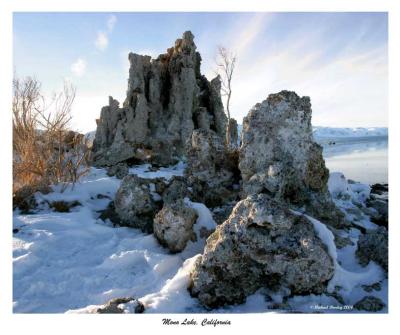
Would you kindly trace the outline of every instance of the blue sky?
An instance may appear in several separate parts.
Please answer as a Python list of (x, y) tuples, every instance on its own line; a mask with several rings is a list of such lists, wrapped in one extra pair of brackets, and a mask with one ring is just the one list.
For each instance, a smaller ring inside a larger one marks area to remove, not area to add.
[(213, 76), (215, 52), (218, 45), (224, 45), (237, 53), (238, 61), (233, 83), (232, 114), (240, 123), (251, 107), (268, 96), (283, 89), (294, 90), (300, 95), (310, 95), (313, 108), (313, 124), (327, 126), (387, 126), (388, 75), (387, 54), (387, 15), (383, 13), (159, 13), (15, 13), (13, 25), (14, 43), (14, 65), (17, 76), (33, 75), (39, 79), (46, 95), (61, 88), (64, 80), (71, 81), (78, 89), (73, 111), (74, 127), (81, 131), (95, 130), (95, 120), (99, 115), (101, 107), (107, 104), (109, 94), (122, 102), (125, 96), (128, 74), (127, 56), (130, 51), (155, 56), (166, 51), (185, 30), (191, 30), (195, 36), (195, 42), (203, 58), (202, 71), (210, 80)]

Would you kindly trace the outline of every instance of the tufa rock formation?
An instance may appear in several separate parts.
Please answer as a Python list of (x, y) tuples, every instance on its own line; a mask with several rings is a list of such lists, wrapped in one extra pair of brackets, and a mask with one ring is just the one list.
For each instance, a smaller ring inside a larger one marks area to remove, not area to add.
[(125, 313), (125, 310), (128, 310), (134, 313), (143, 313), (145, 309), (143, 303), (136, 299), (132, 297), (123, 298), (116, 298), (112, 299), (108, 302), (100, 307), (89, 312), (89, 313), (94, 314), (118, 314)]
[(261, 103), (256, 104), (244, 119), (242, 133), (239, 162), (239, 168), (242, 174), (244, 195), (265, 193), (277, 200), (284, 201), (297, 207), (304, 207), (308, 213), (337, 228), (343, 227), (344, 221), (344, 216), (335, 206), (328, 192), (327, 184), (329, 176), (322, 154), (322, 147), (313, 141), (311, 118), (312, 111), (309, 97), (300, 97), (294, 92), (282, 91), (276, 94), (272, 94)]
[(127, 96), (121, 108), (118, 101), (110, 97), (108, 106), (102, 108), (100, 117), (97, 121), (97, 128), (92, 151), (92, 158), (94, 166), (111, 166), (124, 161), (131, 163), (145, 161), (161, 165), (170, 165), (185, 154), (185, 144), (195, 129), (211, 130), (225, 139), (227, 119), (224, 112), (220, 94), (220, 81), (218, 77), (209, 82), (200, 72), (201, 55), (196, 51), (192, 33), (188, 31), (183, 34), (182, 39), (176, 40), (174, 47), (168, 49), (167, 53), (159, 55), (157, 59), (146, 56), (130, 53), (129, 58), (130, 63)]
[(135, 175), (128, 175), (122, 180), (121, 185), (116, 194), (114, 202), (115, 211), (120, 220), (119, 224), (134, 228), (138, 228), (145, 232), (151, 233), (153, 230), (153, 219), (155, 215), (160, 208), (160, 205), (155, 192), (152, 191), (151, 183), (155, 182), (154, 180), (150, 180), (138, 177)]
[(196, 201), (204, 202), (208, 208), (222, 205), (231, 200), (237, 200), (238, 190), (240, 188), (234, 189), (234, 185), (239, 185), (240, 173), (237, 167), (237, 151), (227, 150), (224, 139), (211, 130), (194, 130), (188, 143), (187, 152), (187, 168), (185, 172), (189, 185), (191, 186), (196, 197)]
[(333, 262), (328, 253), (325, 246), (316, 235), (313, 225), (305, 216), (295, 215), (279, 202), (264, 194), (250, 196), (236, 205), (227, 221), (217, 227), (216, 231), (209, 237), (203, 254), (196, 263), (191, 275), (191, 282), (189, 289), (192, 295), (197, 297), (203, 305), (213, 308), (227, 304), (243, 303), (247, 296), (264, 287), (273, 291), (290, 290), (292, 294), (307, 294), (314, 293), (319, 294), (323, 292), (329, 279), (333, 276), (334, 269)]
[(183, 200), (179, 200), (172, 204), (165, 204), (161, 211), (157, 213), (153, 223), (154, 234), (160, 244), (168, 248), (173, 253), (181, 252), (186, 246), (187, 242), (195, 237), (195, 234), (193, 229), (193, 225), (196, 221), (198, 216), (195, 210), (185, 205)]
[(361, 235), (358, 241), (356, 255), (361, 265), (367, 266), (370, 261), (373, 261), (380, 265), (388, 273), (388, 233), (387, 229), (383, 227), (379, 227), (378, 229), (374, 230), (368, 230), (365, 234)]
[(118, 164), (108, 167), (107, 171), (107, 175), (110, 176), (114, 176), (118, 178), (118, 179), (122, 179), (127, 175), (129, 174), (129, 168), (127, 164), (125, 163), (118, 163)]

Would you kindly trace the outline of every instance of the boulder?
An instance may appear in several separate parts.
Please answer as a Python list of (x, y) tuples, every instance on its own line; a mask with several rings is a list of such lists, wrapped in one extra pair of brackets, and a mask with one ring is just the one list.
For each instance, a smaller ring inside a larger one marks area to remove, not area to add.
[(267, 99), (253, 107), (243, 121), (243, 125), (239, 161), (239, 168), (242, 174), (244, 195), (266, 193), (277, 200), (286, 202), (296, 207), (305, 207), (309, 213), (326, 222), (338, 228), (344, 225), (344, 215), (337, 209), (330, 196), (327, 185), (329, 174), (322, 155), (322, 147), (313, 140), (311, 121), (312, 110), (309, 97), (300, 97), (294, 92), (282, 91), (276, 94), (270, 94)]
[(378, 229), (374, 230), (369, 230), (363, 235), (361, 235), (358, 241), (356, 255), (358, 258), (361, 265), (366, 266), (371, 260), (382, 266), (383, 270), (384, 268), (387, 273), (388, 269), (388, 233), (387, 229), (383, 227), (379, 227)]
[(35, 196), (35, 192), (39, 192), (43, 194), (47, 194), (52, 191), (51, 187), (46, 185), (27, 185), (20, 188), (13, 193), (13, 210), (18, 208), (21, 214), (32, 214), (38, 206)]
[(386, 305), (379, 298), (372, 296), (367, 296), (362, 299), (353, 305), (356, 310), (361, 310), (369, 312), (376, 312), (382, 310)]
[(196, 201), (203, 202), (209, 207), (219, 206), (238, 197), (238, 189), (234, 189), (234, 185), (239, 183), (240, 175), (237, 165), (237, 156), (234, 151), (227, 150), (223, 138), (219, 136), (213, 130), (207, 131), (202, 129), (193, 131), (192, 135), (187, 147), (187, 168), (184, 175), (187, 177), (189, 186), (193, 188), (194, 198)]
[(160, 212), (159, 211), (154, 219), (153, 229), (155, 236), (160, 243), (162, 245), (169, 249), (173, 254), (181, 251), (185, 248), (188, 241), (194, 238), (193, 224), (196, 222), (198, 216), (195, 210), (185, 205), (182, 199), (172, 204), (165, 204)]
[(93, 311), (94, 313), (101, 314), (116, 314), (125, 313), (125, 311), (129, 312), (138, 313), (143, 313), (145, 309), (143, 303), (136, 299), (132, 297), (125, 298), (116, 298), (112, 299), (101, 307), (100, 307)]
[(53, 209), (54, 211), (63, 213), (70, 212), (71, 208), (73, 208), (78, 206), (82, 206), (82, 204), (78, 201), (77, 200), (71, 201), (67, 201), (59, 200), (61, 201), (57, 201), (49, 202), (49, 207)]
[(325, 246), (315, 233), (313, 225), (305, 216), (295, 214), (280, 203), (265, 194), (249, 196), (236, 205), (227, 221), (217, 227), (216, 231), (209, 237), (203, 254), (197, 261), (190, 275), (191, 280), (189, 290), (193, 296), (197, 297), (203, 305), (212, 308), (228, 304), (243, 303), (248, 295), (252, 294), (260, 288), (266, 288), (273, 291), (288, 290), (293, 294), (321, 294), (325, 289), (334, 272), (334, 265)]
[(141, 178), (134, 175), (128, 175), (123, 179), (115, 197), (114, 203), (115, 211), (120, 219), (120, 224), (131, 227), (140, 229), (145, 232), (152, 232), (153, 224), (153, 219), (160, 207), (160, 204), (154, 198), (154, 193), (151, 188), (151, 182), (147, 179)]
[(371, 186), (371, 192), (369, 197), (366, 202), (367, 208), (372, 209), (373, 213), (371, 216), (371, 221), (380, 226), (383, 226), (388, 229), (388, 207), (389, 197), (388, 190), (388, 184), (375, 184)]
[(135, 163), (144, 161), (164, 165), (172, 164), (185, 153), (185, 144), (190, 137), (194, 129), (211, 129), (225, 139), (227, 119), (225, 115), (220, 94), (220, 81), (218, 77), (210, 82), (200, 72), (201, 55), (196, 51), (193, 34), (187, 30), (181, 39), (176, 40), (175, 45), (164, 54), (159, 55), (156, 59), (132, 53), (128, 56), (130, 64), (127, 94), (122, 106), (113, 98), (109, 97), (109, 105), (102, 108), (100, 117), (97, 121), (97, 128), (92, 150), (92, 158), (94, 166), (109, 166), (126, 161), (130, 163)]
[(162, 199), (165, 204), (169, 204), (174, 203), (178, 200), (187, 197), (191, 198), (191, 193), (189, 189), (188, 188), (187, 183), (184, 177), (178, 176), (174, 176), (169, 180), (169, 184), (166, 187), (164, 191), (162, 193)]
[(119, 179), (123, 179), (125, 176), (129, 174), (129, 168), (127, 164), (125, 163), (119, 163), (115, 165), (113, 165), (107, 168), (107, 175), (110, 176), (115, 176)]

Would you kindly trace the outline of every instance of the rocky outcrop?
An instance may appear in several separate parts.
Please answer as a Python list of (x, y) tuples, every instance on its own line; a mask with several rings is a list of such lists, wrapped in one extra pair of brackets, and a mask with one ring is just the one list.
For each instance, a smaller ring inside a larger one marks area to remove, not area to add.
[(139, 228), (145, 232), (152, 232), (153, 226), (153, 219), (155, 215), (160, 208), (160, 204), (156, 200), (154, 193), (151, 188), (152, 181), (138, 177), (134, 175), (128, 175), (122, 180), (121, 185), (116, 194), (114, 202), (115, 210), (120, 220), (120, 224), (123, 225), (135, 228)]
[(210, 307), (221, 306), (225, 304), (242, 303), (248, 295), (263, 287), (276, 291), (283, 289), (290, 290), (292, 294), (299, 294), (322, 293), (325, 289), (328, 281), (333, 276), (334, 266), (325, 246), (316, 235), (312, 223), (304, 216), (294, 214), (279, 202), (264, 194), (250, 196), (236, 205), (227, 221), (217, 227), (216, 231), (209, 237), (203, 254), (196, 263), (191, 275), (191, 282), (189, 289), (192, 295), (197, 297), (203, 305)]
[(238, 146), (238, 125), (236, 120), (232, 118), (230, 118), (228, 124), (228, 129), (227, 129), (229, 132), (228, 136), (229, 144), (230, 148), (237, 148)]
[(185, 205), (182, 199), (172, 204), (165, 205), (159, 213), (155, 217), (153, 226), (154, 234), (160, 244), (168, 248), (173, 253), (180, 252), (185, 248), (188, 241), (194, 238), (193, 224), (195, 223), (198, 216), (195, 210)]
[(200, 74), (200, 66), (201, 58), (196, 49), (192, 33), (188, 31), (184, 33), (181, 39), (176, 40), (174, 47), (168, 49), (167, 53), (159, 55), (157, 59), (146, 56), (130, 53), (129, 58), (130, 64), (127, 95), (122, 107), (119, 106), (119, 102), (110, 97), (108, 106), (102, 108), (100, 117), (97, 121), (97, 128), (92, 151), (93, 164), (97, 166), (110, 166), (125, 161), (130, 162), (147, 161), (162, 165), (167, 165), (173, 163), (175, 159), (184, 155), (186, 142), (190, 137), (194, 129), (212, 130), (224, 139), (227, 121), (220, 96), (220, 79), (216, 78), (210, 82)]
[(39, 192), (43, 194), (47, 194), (53, 190), (49, 186), (43, 185), (27, 185), (18, 189), (13, 195), (13, 210), (19, 209), (21, 214), (31, 214), (34, 212), (38, 205), (35, 195), (36, 192)]
[(261, 103), (256, 104), (243, 121), (242, 142), (240, 149), (239, 168), (241, 172), (243, 181), (243, 190), (245, 195), (266, 193), (278, 201), (283, 201), (298, 207), (305, 206), (308, 213), (338, 228), (343, 225), (343, 214), (336, 208), (329, 195), (327, 185), (329, 174), (322, 156), (322, 147), (313, 141), (311, 118), (312, 111), (309, 97), (300, 97), (294, 92), (282, 91), (276, 94), (272, 94)]
[(175, 176), (170, 179), (168, 184), (165, 189), (162, 193), (162, 199), (165, 205), (166, 204), (171, 204), (176, 202), (177, 200), (182, 199), (187, 197), (191, 198), (193, 196), (188, 188), (187, 183), (184, 177), (179, 176)]
[(388, 269), (388, 232), (385, 227), (380, 227), (375, 230), (368, 230), (365, 234), (360, 236), (358, 242), (356, 254), (358, 258), (361, 265), (366, 266), (372, 260), (380, 265), (384, 268), (387, 273)]
[(353, 305), (356, 310), (360, 310), (370, 312), (374, 312), (381, 311), (386, 305), (379, 298), (372, 296), (367, 296), (362, 299)]
[(138, 313), (143, 313), (145, 309), (143, 303), (136, 299), (132, 297), (126, 298), (116, 298), (112, 299), (108, 302), (102, 306), (90, 312), (92, 313), (101, 314), (118, 314), (127, 312)]
[(185, 174), (188, 180), (188, 184), (192, 187), (196, 201), (204, 202), (209, 207), (213, 207), (221, 205), (237, 197), (238, 188), (233, 187), (239, 183), (240, 175), (237, 165), (237, 158), (236, 153), (228, 150), (225, 145), (224, 139), (211, 130), (195, 130), (192, 134), (187, 149), (187, 167)]
[(110, 176), (114, 176), (118, 178), (119, 179), (123, 179), (127, 174), (128, 176), (129, 170), (128, 165), (125, 163), (118, 163), (118, 164), (111, 166), (107, 169), (107, 175)]
[(373, 209), (374, 212), (372, 214), (371, 221), (378, 225), (383, 227), (388, 228), (388, 184), (375, 184), (371, 186), (371, 192), (369, 197), (366, 202), (367, 207)]

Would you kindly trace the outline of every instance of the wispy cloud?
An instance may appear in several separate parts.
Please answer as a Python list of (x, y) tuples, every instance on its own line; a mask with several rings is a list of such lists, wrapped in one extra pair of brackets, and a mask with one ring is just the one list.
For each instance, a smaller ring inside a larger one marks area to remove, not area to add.
[(251, 19), (249, 24), (241, 29), (241, 32), (235, 36), (235, 42), (232, 47), (233, 50), (239, 54), (243, 54), (248, 47), (255, 41), (257, 37), (267, 25), (268, 21), (272, 16), (274, 14), (258, 13)]
[(86, 71), (87, 64), (85, 60), (81, 58), (79, 58), (72, 64), (70, 68), (72, 73), (76, 76), (81, 77)]
[(108, 46), (109, 41), (108, 38), (107, 34), (101, 31), (99, 31), (96, 38), (95, 43), (96, 48), (102, 51), (104, 51)]
[(112, 32), (117, 21), (117, 17), (114, 15), (110, 15), (106, 22), (107, 30), (105, 31), (98, 31), (97, 34), (94, 44), (98, 50), (103, 51), (107, 49), (109, 42), (109, 36)]
[(115, 15), (110, 15), (110, 16), (107, 21), (107, 28), (109, 32), (112, 32), (117, 21), (117, 19)]

